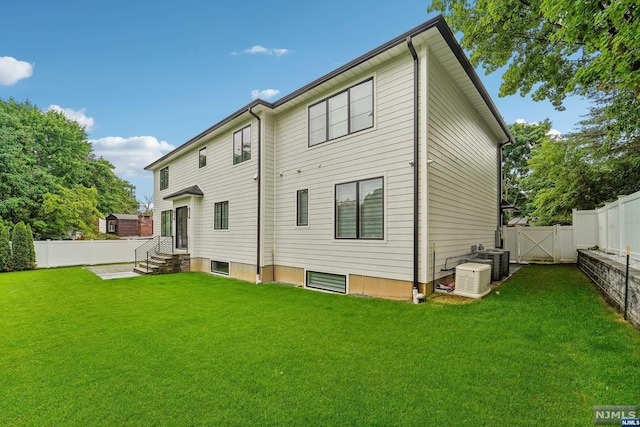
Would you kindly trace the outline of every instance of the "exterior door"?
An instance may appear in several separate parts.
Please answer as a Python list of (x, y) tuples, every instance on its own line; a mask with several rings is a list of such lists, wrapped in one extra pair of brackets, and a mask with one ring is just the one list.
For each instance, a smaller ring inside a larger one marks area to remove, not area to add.
[(188, 208), (187, 206), (184, 206), (176, 208), (176, 249), (181, 249), (188, 250), (188, 234), (187, 230)]

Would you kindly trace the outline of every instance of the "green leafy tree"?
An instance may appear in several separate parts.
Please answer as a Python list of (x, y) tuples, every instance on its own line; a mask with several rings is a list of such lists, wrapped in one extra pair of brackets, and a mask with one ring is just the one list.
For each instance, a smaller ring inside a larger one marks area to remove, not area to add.
[(27, 101), (21, 103), (11, 99), (7, 101), (0, 100), (0, 220), (6, 224), (16, 224), (21, 221), (31, 225), (38, 216), (45, 194), (60, 194), (59, 186), (70, 189), (77, 185), (97, 188), (98, 209), (105, 215), (113, 212), (136, 213), (137, 203), (132, 193), (134, 188), (130, 183), (117, 177), (114, 173), (112, 164), (104, 159), (95, 157), (84, 129), (77, 123), (68, 119), (61, 113), (54, 111), (43, 112)]
[(71, 190), (60, 186), (57, 193), (48, 193), (44, 195), (44, 199), (38, 215), (38, 219), (35, 223), (37, 234), (42, 238), (58, 239), (73, 238), (78, 235), (88, 238), (95, 238), (98, 233), (96, 223), (100, 215), (97, 209), (97, 190), (93, 188), (87, 188), (76, 184)]
[(36, 265), (35, 249), (34, 247), (32, 231), (29, 225), (19, 222), (14, 226), (12, 234), (12, 245), (11, 268), (16, 271), (29, 270), (34, 269)]
[(4, 225), (0, 222), (0, 272), (10, 271), (11, 255), (10, 241), (10, 237), (9, 228)]
[(135, 187), (127, 181), (116, 176), (113, 171), (115, 166), (102, 157), (96, 158), (91, 154), (90, 159), (88, 179), (85, 180), (83, 184), (87, 187), (94, 187), (98, 190), (97, 197), (97, 210), (106, 216), (111, 213), (119, 213), (134, 214), (138, 212), (138, 203), (134, 196)]
[[(593, 209), (616, 199), (618, 195), (631, 194), (640, 190), (640, 143), (639, 137), (614, 141), (609, 137), (608, 130), (610, 126), (615, 126), (615, 120), (609, 119), (603, 106), (608, 104), (609, 100), (598, 98), (599, 104), (591, 108), (588, 117), (579, 123), (580, 127), (577, 131), (567, 135), (560, 139), (541, 138), (531, 151), (531, 157), (527, 162), (528, 171), (519, 179), (519, 184), (527, 196), (526, 211), (539, 219), (538, 225), (561, 224), (571, 223), (572, 209)], [(518, 129), (512, 128), (512, 132), (517, 136)]]
[(608, 118), (616, 120), (617, 126), (607, 128), (608, 136), (615, 140), (637, 135), (640, 121), (640, 22), (640, 4), (635, 0), (606, 1), (540, 0), (485, 0), (470, 2), (466, 0), (433, 0), (427, 10), (443, 12), (454, 31), (462, 33), (461, 45), (470, 52), (470, 60), (474, 66), (483, 66), (488, 74), (506, 66), (499, 96), (532, 93), (532, 98), (537, 101), (547, 99), (558, 109), (563, 109), (563, 101), (568, 94), (586, 95), (597, 93), (610, 95), (611, 99), (605, 110)]
[(503, 148), (503, 199), (507, 201), (516, 207), (518, 216), (526, 216), (530, 215), (529, 207), (530, 199), (530, 194), (522, 185), (522, 180), (528, 176), (530, 172), (530, 168), (528, 163), (532, 156), (532, 151), (539, 145), (541, 141), (547, 138), (547, 133), (551, 130), (551, 125), (550, 121), (546, 120), (540, 123), (514, 123), (509, 126), (511, 132), (515, 139), (513, 143)]

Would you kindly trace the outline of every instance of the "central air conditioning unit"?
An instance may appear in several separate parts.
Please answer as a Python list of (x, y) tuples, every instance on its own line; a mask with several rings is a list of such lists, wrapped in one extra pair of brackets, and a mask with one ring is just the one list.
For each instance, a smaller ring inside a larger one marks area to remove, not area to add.
[(489, 265), (477, 263), (466, 263), (458, 265), (456, 268), (455, 285), (455, 290), (452, 294), (472, 298), (480, 298), (488, 294), (492, 290), (488, 287), (491, 281), (491, 266)]

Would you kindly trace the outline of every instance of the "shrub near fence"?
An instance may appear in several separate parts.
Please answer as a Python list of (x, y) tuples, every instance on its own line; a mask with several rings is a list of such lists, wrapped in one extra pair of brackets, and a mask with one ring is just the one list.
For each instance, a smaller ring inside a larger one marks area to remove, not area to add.
[(148, 239), (129, 239), (127, 240), (103, 240), (47, 241), (38, 241), (34, 242), (36, 257), (37, 268), (43, 268), (82, 265), (87, 265), (134, 262), (135, 256), (135, 249), (144, 244)]

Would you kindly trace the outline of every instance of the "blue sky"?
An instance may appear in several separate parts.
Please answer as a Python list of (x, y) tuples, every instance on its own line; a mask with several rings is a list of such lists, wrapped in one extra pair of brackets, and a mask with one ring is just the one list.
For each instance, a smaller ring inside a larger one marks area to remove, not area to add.
[[(42, 109), (57, 108), (86, 127), (95, 152), (113, 163), (119, 176), (136, 185), (138, 200), (152, 195), (152, 176), (143, 167), (251, 101), (257, 95), (266, 100), (274, 101), (436, 15), (425, 12), (429, 1), (400, 0), (396, 1), (257, 1), (230, 2), (193, 0), (173, 1), (104, 1), (30, 0), (9, 2), (3, 6), (3, 34), (0, 40), (0, 99), (29, 100)], [(523, 119), (531, 123), (550, 118), (555, 129), (563, 133), (569, 132), (587, 111), (588, 102), (578, 98), (569, 99), (564, 112), (555, 111), (549, 102), (536, 102), (518, 95), (499, 99), (500, 72), (486, 76), (479, 70), (482, 81), (508, 124)]]

